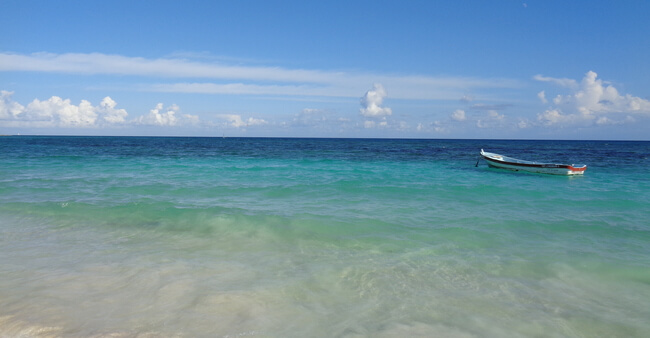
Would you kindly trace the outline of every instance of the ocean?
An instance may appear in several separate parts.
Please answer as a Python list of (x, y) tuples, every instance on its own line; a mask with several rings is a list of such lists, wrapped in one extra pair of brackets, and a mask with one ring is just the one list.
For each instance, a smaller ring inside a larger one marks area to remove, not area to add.
[[(0, 136), (0, 337), (632, 337), (650, 337), (650, 142), (597, 141), (328, 139)], [(480, 149), (528, 160), (589, 165), (584, 176), (571, 177), (515, 172), (489, 168), (483, 160), (476, 165)]]

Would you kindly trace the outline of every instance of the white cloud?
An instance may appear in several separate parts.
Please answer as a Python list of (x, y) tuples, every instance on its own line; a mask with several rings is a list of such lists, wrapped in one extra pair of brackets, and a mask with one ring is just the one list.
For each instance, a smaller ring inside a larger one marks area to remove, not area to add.
[(314, 127), (321, 126), (325, 124), (340, 123), (340, 121), (333, 118), (333, 114), (331, 112), (321, 109), (305, 108), (299, 113), (294, 116), (291, 125), (301, 127)]
[(565, 114), (560, 109), (549, 109), (542, 113), (538, 114), (537, 119), (542, 125), (549, 126), (575, 126), (573, 125), (587, 126), (594, 124), (601, 126), (610, 125), (619, 125), (636, 122), (636, 119), (629, 115), (619, 119), (616, 119), (605, 116), (598, 117), (592, 114), (584, 113)]
[(389, 126), (387, 121), (383, 121), (379, 122), (370, 120), (366, 120), (363, 124), (364, 128), (368, 129), (377, 128), (388, 128)]
[(454, 100), (476, 90), (500, 88), (515, 88), (523, 86), (518, 80), (496, 78), (448, 77), (434, 77), (415, 75), (389, 75), (366, 73), (355, 73), (323, 70), (289, 69), (281, 67), (270, 67), (232, 65), (207, 61), (204, 57), (200, 61), (183, 58), (164, 58), (152, 59), (95, 53), (82, 54), (78, 53), (57, 54), (47, 53), (22, 54), (8, 53), (0, 53), (0, 71), (20, 71), (66, 73), (85, 75), (123, 75), (178, 79), (215, 79), (233, 83), (192, 83), (150, 84), (133, 85), (134, 89), (146, 91), (196, 93), (237, 94), (250, 95), (254, 94), (352, 97), (365, 89), (368, 83), (378, 82), (391, 87), (391, 97), (401, 99)]
[(450, 129), (447, 126), (447, 124), (448, 123), (436, 120), (435, 121), (426, 123), (418, 123), (418, 124), (415, 129), (417, 132), (426, 133), (449, 133)]
[(173, 126), (177, 125), (178, 121), (176, 114), (180, 108), (176, 105), (169, 106), (163, 113), (163, 103), (158, 103), (155, 108), (150, 110), (149, 114), (141, 116), (135, 120), (137, 124), (147, 125), (164, 126)]
[(495, 110), (504, 110), (508, 108), (512, 107), (512, 104), (506, 103), (496, 104), (492, 104), (476, 103), (478, 104), (474, 104), (469, 108), (472, 110), (482, 110), (486, 111)]
[(460, 109), (458, 109), (451, 114), (451, 118), (457, 121), (465, 121), (466, 119), (465, 111)]
[(258, 119), (250, 117), (244, 121), (240, 115), (234, 114), (220, 114), (216, 117), (228, 121), (229, 125), (236, 128), (239, 128), (251, 126), (256, 126), (268, 124), (268, 122), (263, 119)]
[(85, 127), (94, 126), (98, 114), (94, 111), (94, 107), (87, 101), (83, 99), (78, 106), (72, 104), (68, 98), (64, 100), (56, 96), (54, 96), (45, 101), (40, 101), (36, 99), (27, 105), (23, 113), (28, 120), (41, 121), (51, 121), (53, 125), (64, 127)]
[(557, 109), (549, 109), (542, 113), (537, 116), (538, 121), (543, 125), (549, 126), (557, 124), (563, 125), (568, 124), (573, 124), (591, 119), (594, 117), (586, 116), (581, 116), (578, 114), (568, 114), (570, 115), (563, 114), (561, 110)]
[(545, 91), (542, 91), (537, 94), (538, 98), (542, 101), (541, 102), (545, 104), (549, 102), (548, 101), (546, 98)]
[(140, 116), (131, 120), (127, 120), (128, 112), (124, 109), (118, 109), (116, 101), (107, 96), (97, 106), (93, 106), (89, 101), (83, 100), (77, 105), (71, 103), (71, 99), (65, 99), (55, 96), (43, 101), (35, 99), (25, 107), (12, 99), (13, 92), (0, 91), (0, 126), (7, 127), (23, 127), (46, 128), (50, 127), (73, 128), (88, 128), (109, 127), (134, 125), (174, 126), (191, 124), (195, 125), (200, 123), (198, 116), (186, 114), (178, 115), (180, 109), (177, 105), (173, 105), (163, 110), (163, 104), (159, 104), (146, 115)]
[(195, 115), (185, 114), (183, 114), (183, 119), (185, 123), (185, 124), (194, 125), (198, 125), (200, 124), (200, 120), (199, 116)]
[(471, 95), (463, 95), (460, 100), (462, 102), (468, 103), (474, 101), (474, 97)]
[(489, 111), (488, 114), (491, 119), (499, 120), (503, 120), (505, 117), (505, 115), (504, 114), (500, 114), (496, 111), (492, 110), (493, 111)]
[(367, 91), (365, 95), (362, 97), (360, 102), (362, 107), (360, 110), (361, 115), (368, 117), (383, 117), (388, 116), (392, 114), (392, 109), (387, 107), (381, 107), (383, 100), (386, 96), (386, 92), (384, 88), (380, 83), (376, 83), (371, 90)]
[(270, 85), (266, 84), (262, 85), (256, 84), (232, 83), (225, 84), (205, 83), (175, 83), (173, 84), (157, 84), (139, 87), (139, 90), (155, 92), (176, 93), (224, 94), (227, 95), (285, 95), (308, 96), (348, 96), (348, 94), (330, 89), (324, 90), (322, 86), (306, 85)]
[(117, 124), (124, 123), (126, 118), (129, 114), (123, 109), (115, 109), (117, 103), (109, 97), (107, 95), (102, 101), (99, 106), (96, 110), (102, 116), (103, 120), (110, 124)]
[(24, 110), (24, 106), (21, 105), (13, 100), (12, 97), (14, 93), (12, 92), (2, 90), (0, 93), (0, 120), (11, 119), (16, 119)]
[[(617, 89), (597, 78), (597, 73), (589, 71), (578, 85), (578, 81), (570, 81), (566, 79), (556, 79), (539, 77), (546, 81), (556, 83), (574, 90), (568, 95), (557, 95), (552, 102), (558, 107), (551, 107), (542, 113), (538, 114), (538, 121), (547, 126), (579, 124), (589, 125), (594, 123), (599, 125), (628, 123), (636, 120), (630, 115), (650, 116), (650, 101), (627, 94), (622, 96)], [(621, 118), (622, 113), (625, 117)]]
[(444, 126), (442, 122), (438, 121), (434, 121), (432, 124), (433, 128), (434, 131), (438, 133), (443, 133), (447, 132), (447, 128)]
[(520, 119), (518, 123), (517, 122), (517, 127), (521, 129), (529, 128), (530, 124), (527, 119)]
[(628, 123), (633, 123), (637, 121), (631, 116), (626, 116), (624, 119), (620, 120), (613, 120), (607, 117), (604, 116), (597, 119), (596, 122), (597, 125), (620, 125)]
[(602, 80), (598, 79), (596, 72), (590, 71), (586, 75), (582, 81), (580, 90), (574, 94), (563, 97), (563, 101), (571, 102), (575, 102), (578, 110), (590, 113), (613, 112), (641, 112), (650, 113), (650, 101), (628, 95), (620, 95), (615, 87), (610, 85), (604, 86)]
[(491, 109), (488, 113), (487, 117), (482, 119), (478, 119), (476, 124), (478, 128), (492, 128), (497, 127), (502, 125), (505, 118), (505, 114), (500, 114), (496, 111)]
[[(198, 116), (187, 114), (179, 114), (180, 108), (177, 104), (173, 104), (164, 109), (164, 105), (162, 103), (158, 103), (155, 108), (151, 109), (147, 115), (140, 116), (132, 120), (131, 123), (139, 125), (160, 126), (169, 127), (187, 125), (195, 125), (200, 122)], [(112, 123), (124, 123), (126, 115), (124, 115), (125, 112), (116, 111), (112, 108), (114, 101), (107, 97), (101, 102), (112, 113), (104, 118), (108, 121), (115, 121)]]
[(140, 57), (132, 57), (94, 53), (83, 54), (79, 53), (56, 54), (50, 53), (36, 53), (28, 55), (0, 53), (0, 71), (26, 71), (59, 72), (85, 74), (106, 74), (152, 76), (157, 77), (181, 77), (262, 80), (269, 80), (287, 82), (304, 82), (317, 83), (333, 81), (338, 74), (334, 72), (326, 72), (298, 69), (294, 70), (277, 67), (247, 67), (226, 65), (218, 63), (200, 62), (174, 58), (166, 59), (148, 59)]
[(82, 100), (78, 105), (72, 104), (70, 99), (65, 99), (55, 96), (43, 101), (35, 99), (26, 106), (20, 104), (12, 99), (13, 92), (2, 91), (0, 95), (0, 124), (4, 126), (19, 127), (61, 127), (84, 128), (95, 127), (107, 124), (114, 124), (123, 123), (128, 113), (123, 109), (115, 109), (117, 103), (109, 97), (105, 97), (102, 101), (99, 106), (93, 106), (88, 100)]
[(559, 78), (545, 77), (541, 75), (536, 75), (532, 78), (538, 81), (545, 82), (550, 82), (563, 87), (574, 88), (578, 87), (578, 82), (572, 79), (563, 78)]

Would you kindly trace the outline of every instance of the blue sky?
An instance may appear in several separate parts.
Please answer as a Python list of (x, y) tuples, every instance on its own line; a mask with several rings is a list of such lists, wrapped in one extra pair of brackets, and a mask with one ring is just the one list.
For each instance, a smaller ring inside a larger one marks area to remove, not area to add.
[(3, 0), (0, 18), (4, 30), (0, 42), (0, 134), (140, 135), (338, 137), (585, 139), (650, 139), (650, 19), (649, 1), (258, 1), (58, 1)]

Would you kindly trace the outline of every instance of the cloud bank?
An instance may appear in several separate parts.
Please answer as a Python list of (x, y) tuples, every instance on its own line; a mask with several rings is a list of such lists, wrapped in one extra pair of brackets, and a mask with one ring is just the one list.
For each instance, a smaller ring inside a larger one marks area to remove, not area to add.
[(245, 128), (251, 126), (258, 126), (268, 124), (268, 122), (263, 119), (259, 119), (251, 117), (247, 119), (242, 119), (241, 115), (237, 114), (217, 114), (217, 118), (227, 121), (227, 123), (230, 127), (239, 128)]
[[(539, 75), (535, 76), (534, 80), (553, 83), (571, 91), (568, 95), (559, 94), (552, 100), (553, 105), (543, 112), (537, 115), (538, 122), (546, 126), (579, 125), (592, 125), (623, 124), (635, 121), (635, 116), (650, 117), (650, 101), (627, 94), (623, 95), (614, 87), (597, 78), (597, 73), (589, 70), (580, 82), (569, 79), (556, 79)], [(548, 102), (544, 91), (537, 95), (544, 103)]]
[(163, 104), (160, 103), (146, 115), (141, 116), (128, 120), (128, 112), (124, 109), (116, 109), (117, 103), (107, 95), (97, 106), (93, 106), (89, 101), (83, 100), (77, 105), (73, 104), (70, 99), (65, 99), (55, 96), (43, 101), (35, 99), (25, 107), (12, 99), (13, 92), (2, 90), (0, 94), (0, 126), (7, 127), (26, 127), (45, 128), (50, 127), (73, 128), (86, 128), (115, 127), (133, 125), (174, 126), (192, 124), (197, 124), (199, 121), (197, 116), (186, 114), (178, 116), (179, 106), (173, 105), (163, 111)]
[(123, 109), (116, 109), (116, 102), (109, 97), (105, 97), (98, 106), (93, 106), (88, 100), (83, 100), (77, 105), (72, 104), (69, 99), (63, 99), (57, 96), (53, 96), (47, 100), (42, 101), (35, 99), (25, 107), (12, 99), (13, 92), (5, 91), (0, 91), (0, 124), (6, 126), (60, 127), (73, 128), (95, 127), (109, 125), (117, 125), (125, 123), (128, 113)]

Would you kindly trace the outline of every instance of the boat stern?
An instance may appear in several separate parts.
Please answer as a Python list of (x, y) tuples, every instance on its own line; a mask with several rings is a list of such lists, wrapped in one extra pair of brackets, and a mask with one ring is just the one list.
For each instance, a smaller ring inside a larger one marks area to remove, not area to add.
[(586, 165), (577, 166), (575, 165), (570, 165), (568, 168), (568, 175), (582, 175), (586, 171), (587, 167)]

